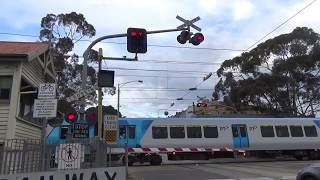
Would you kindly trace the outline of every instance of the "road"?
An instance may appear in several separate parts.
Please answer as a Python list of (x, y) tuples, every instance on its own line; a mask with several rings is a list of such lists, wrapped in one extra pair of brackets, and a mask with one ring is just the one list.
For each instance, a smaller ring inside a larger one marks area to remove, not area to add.
[(303, 167), (313, 163), (320, 162), (320, 161), (277, 161), (273, 162), (253, 162), (231, 163), (191, 164), (170, 165), (154, 166), (134, 166), (129, 168), (129, 173), (130, 179), (135, 180), (202, 180), (217, 180), (221, 179), (230, 180), (236, 179), (247, 180), (294, 180), (296, 175), (297, 171)]

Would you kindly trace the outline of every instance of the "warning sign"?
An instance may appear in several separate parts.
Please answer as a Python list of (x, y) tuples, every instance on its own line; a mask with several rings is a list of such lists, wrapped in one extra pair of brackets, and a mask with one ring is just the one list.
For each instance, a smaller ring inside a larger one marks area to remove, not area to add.
[(117, 116), (111, 115), (105, 115), (104, 118), (104, 130), (117, 130), (118, 123), (117, 122)]
[(38, 92), (38, 98), (41, 99), (52, 99), (56, 98), (56, 84), (50, 83), (42, 83), (44, 84), (40, 84)]
[(45, 118), (56, 117), (57, 109), (57, 99), (35, 99), (34, 103), (34, 107), (33, 116), (35, 118)]
[(60, 144), (59, 153), (58, 165), (58, 169), (80, 169), (81, 155), (82, 150), (81, 149), (81, 144), (77, 143), (72, 143), (74, 144)]

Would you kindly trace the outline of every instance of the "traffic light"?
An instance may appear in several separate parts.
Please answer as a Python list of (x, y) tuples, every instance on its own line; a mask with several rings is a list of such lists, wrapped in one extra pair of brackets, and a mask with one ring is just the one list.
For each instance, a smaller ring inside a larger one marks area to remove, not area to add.
[(196, 33), (193, 35), (188, 31), (183, 31), (180, 33), (181, 34), (177, 36), (177, 41), (181, 44), (185, 44), (188, 40), (190, 44), (191, 43), (196, 46), (200, 44), (200, 43), (204, 41), (204, 35), (201, 33)]
[(94, 112), (86, 112), (86, 120), (89, 126), (90, 126), (94, 125), (97, 121), (97, 114)]
[(128, 52), (135, 53), (146, 53), (147, 51), (147, 32), (145, 29), (137, 28), (128, 28), (127, 31), (127, 48)]
[(181, 34), (177, 36), (177, 41), (181, 44), (185, 44), (190, 38), (190, 33), (187, 31), (183, 31), (180, 33)]
[(65, 117), (66, 121), (71, 124), (77, 121), (78, 117), (78, 116), (77, 112), (73, 111), (68, 113), (67, 113)]
[(204, 35), (201, 33), (198, 33), (194, 34), (192, 38), (191, 38), (189, 42), (196, 46), (200, 44), (204, 39)]

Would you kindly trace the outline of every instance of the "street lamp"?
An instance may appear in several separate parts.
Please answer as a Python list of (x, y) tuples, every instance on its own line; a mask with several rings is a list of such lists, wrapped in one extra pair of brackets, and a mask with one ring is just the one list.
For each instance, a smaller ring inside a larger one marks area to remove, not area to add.
[(117, 109), (117, 116), (119, 119), (120, 115), (120, 87), (122, 87), (127, 84), (135, 82), (142, 83), (144, 82), (141, 80), (136, 80), (134, 81), (130, 81), (123, 83), (118, 83), (118, 94)]

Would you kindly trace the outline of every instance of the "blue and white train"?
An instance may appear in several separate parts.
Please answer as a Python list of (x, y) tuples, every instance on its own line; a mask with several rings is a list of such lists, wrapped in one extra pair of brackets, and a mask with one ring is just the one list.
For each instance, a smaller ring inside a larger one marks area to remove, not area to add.
[(320, 132), (320, 119), (314, 118), (243, 118), (215, 117), (213, 118), (167, 118), (163, 119), (155, 118), (134, 119), (128, 118), (119, 119), (119, 134), (118, 145), (122, 146), (127, 143), (129, 148), (130, 155), (129, 160), (130, 165), (135, 162), (143, 162), (147, 161), (153, 164), (160, 164), (162, 160), (159, 154), (163, 153), (168, 155), (169, 159), (191, 159), (200, 157), (207, 159), (226, 152), (255, 155), (281, 155), (279, 154), (291, 155), (299, 159), (306, 157), (317, 160), (320, 156), (320, 140), (319, 136)]

